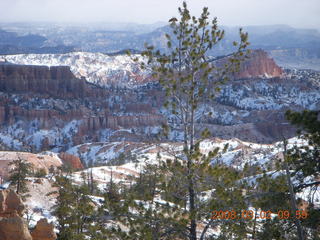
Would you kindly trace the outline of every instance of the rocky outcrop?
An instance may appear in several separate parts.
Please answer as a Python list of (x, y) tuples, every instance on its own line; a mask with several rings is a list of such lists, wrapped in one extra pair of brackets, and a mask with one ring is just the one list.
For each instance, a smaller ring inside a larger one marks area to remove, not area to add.
[(54, 231), (54, 226), (52, 223), (48, 223), (47, 219), (42, 219), (38, 221), (35, 228), (32, 232), (31, 234), (32, 236), (32, 240), (55, 240), (57, 237)]
[[(247, 59), (240, 63), (240, 67), (237, 72), (231, 74), (230, 78), (236, 80), (243, 79), (266, 78), (275, 78), (284, 76), (284, 72), (266, 52), (262, 50), (252, 50), (249, 54)], [(224, 57), (220, 57), (212, 61), (214, 65), (219, 67), (220, 70), (225, 64), (229, 64), (229, 56)]]
[(71, 166), (74, 169), (82, 169), (84, 168), (79, 157), (75, 156), (74, 155), (63, 152), (59, 154), (59, 156), (62, 160), (64, 164)]
[(28, 229), (26, 223), (21, 216), (20, 216), (16, 213), (12, 213), (4, 217), (0, 217), (0, 240), (32, 240), (32, 238)]
[(24, 210), (24, 206), (20, 197), (11, 189), (8, 189), (0, 191), (0, 216), (4, 216), (15, 212), (19, 215), (22, 216)]
[(42, 219), (37, 223), (36, 227), (32, 233), (32, 236), (30, 233), (26, 221), (22, 218), (25, 208), (20, 197), (11, 189), (0, 190), (0, 240), (55, 240), (57, 237), (54, 232), (54, 228), (53, 224), (49, 224), (46, 219)]
[(237, 79), (250, 78), (265, 77), (270, 78), (281, 77), (284, 73), (282, 69), (278, 66), (272, 58), (270, 58), (266, 52), (262, 50), (255, 50), (251, 52), (251, 53), (248, 60), (247, 60), (240, 65), (240, 70), (235, 76)]
[(135, 62), (127, 55), (117, 55), (111, 56), (100, 53), (78, 52), (72, 52), (65, 54), (40, 54), (18, 55), (12, 55), (0, 56), (0, 61), (3, 60), (17, 64), (47, 65), (48, 66), (52, 65), (53, 63), (58, 66), (70, 66), (72, 71), (77, 78), (84, 77), (90, 82), (95, 83), (103, 87), (108, 86), (134, 87), (134, 86), (143, 84), (150, 81), (147, 71), (140, 68), (139, 64)]
[(32, 240), (32, 238), (27, 227), (26, 223), (22, 217), (24, 210), (24, 206), (21, 199), (12, 189), (0, 190), (0, 240)]
[[(0, 144), (5, 150), (40, 151), (53, 149), (59, 152), (65, 152), (76, 145), (91, 142), (130, 141), (134, 142), (154, 140), (163, 123), (168, 119), (173, 124), (178, 124), (178, 120), (162, 107), (165, 100), (165, 94), (160, 85), (153, 83), (141, 86), (132, 82), (135, 88), (122, 88), (118, 86), (102, 89), (95, 87), (91, 84), (85, 82), (85, 96), (81, 98), (67, 98), (68, 94), (58, 97), (49, 93), (19, 92), (0, 92), (0, 119), (1, 129)], [(273, 142), (279, 139), (279, 130), (289, 133), (287, 137), (292, 137), (296, 131), (285, 127), (287, 123), (283, 116), (286, 110), (291, 109), (297, 111), (308, 108), (318, 109), (320, 105), (320, 95), (318, 90), (309, 79), (318, 79), (320, 74), (305, 72), (299, 74), (295, 71), (283, 73), (282, 71), (266, 53), (261, 50), (252, 51), (251, 58), (242, 64), (241, 70), (236, 79), (228, 81), (221, 89), (212, 103), (206, 102), (200, 106), (196, 121), (202, 126), (217, 128), (217, 130), (212, 132), (215, 136), (227, 138), (237, 137), (249, 141)], [(177, 131), (170, 135), (175, 140), (181, 140), (178, 125), (175, 125)], [(32, 70), (35, 66), (23, 66)], [(9, 76), (13, 75), (9, 71), (4, 71)], [(130, 79), (122, 79), (122, 81), (130, 81)], [(66, 77), (72, 76), (67, 72)], [(214, 114), (208, 116), (209, 111)], [(19, 77), (24, 82), (25, 78)], [(267, 123), (275, 123), (271, 126)], [(64, 77), (63, 73), (60, 77)]]

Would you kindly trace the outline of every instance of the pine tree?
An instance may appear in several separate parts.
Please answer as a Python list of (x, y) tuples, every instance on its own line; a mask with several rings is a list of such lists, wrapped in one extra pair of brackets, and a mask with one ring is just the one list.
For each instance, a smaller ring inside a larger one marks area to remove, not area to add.
[(301, 211), (297, 205), (299, 199), (297, 195), (309, 187), (310, 197), (317, 190), (320, 183), (318, 179), (320, 174), (319, 161), (319, 137), (320, 123), (318, 119), (319, 112), (315, 111), (309, 111), (297, 112), (287, 111), (286, 116), (291, 123), (301, 127), (297, 134), (308, 144), (299, 144), (288, 147), (288, 143), (285, 138), (283, 142), (283, 159), (278, 161), (274, 173), (278, 173), (277, 177), (265, 175), (258, 181), (258, 185), (256, 189), (257, 196), (253, 201), (254, 206), (266, 210), (270, 210), (276, 212), (283, 210), (288, 211), (291, 217), (285, 220), (277, 218), (261, 221), (264, 223), (256, 234), (258, 239), (266, 239), (266, 237), (280, 239), (319, 239), (320, 214), (320, 210), (315, 207), (312, 196), (308, 201), (307, 215)]
[(319, 121), (320, 111), (308, 111), (306, 110), (302, 112), (295, 112), (289, 111), (285, 114), (288, 120), (299, 128), (298, 132), (300, 136), (307, 144), (303, 145), (296, 145), (287, 151), (287, 157), (288, 167), (292, 172), (291, 177), (295, 179), (293, 187), (295, 192), (298, 193), (304, 191), (309, 191), (310, 193), (308, 199), (303, 200), (307, 201), (308, 209), (308, 217), (301, 221), (305, 231), (305, 235), (304, 239), (310, 238), (311, 239), (320, 239), (320, 209), (316, 208), (314, 194), (319, 189), (320, 183), (320, 119)]
[[(204, 207), (209, 205), (210, 200), (202, 204), (201, 197), (202, 192), (218, 187), (213, 184), (214, 180), (210, 177), (210, 173), (215, 171), (211, 169), (210, 161), (215, 154), (202, 155), (199, 147), (202, 140), (210, 135), (209, 131), (205, 130), (200, 137), (196, 135), (196, 114), (201, 104), (207, 103), (215, 97), (220, 85), (229, 79), (231, 74), (237, 70), (241, 61), (245, 59), (248, 52), (244, 50), (248, 45), (248, 35), (240, 30), (240, 43), (233, 42), (238, 47), (237, 51), (228, 58), (224, 64), (210, 64), (207, 54), (224, 38), (224, 31), (218, 29), (216, 17), (210, 23), (208, 8), (204, 8), (199, 18), (190, 15), (186, 2), (183, 2), (183, 6), (179, 9), (180, 19), (175, 18), (169, 19), (172, 34), (166, 34), (167, 44), (167, 50), (164, 54), (150, 46), (146, 46), (146, 50), (141, 55), (147, 59), (140, 65), (152, 70), (154, 78), (158, 79), (166, 94), (166, 101), (164, 105), (176, 120), (184, 134), (183, 141), (183, 151), (172, 164), (168, 164), (167, 176), (171, 179), (167, 181), (167, 195), (173, 195), (177, 204), (183, 204), (185, 208), (187, 223), (184, 234), (191, 240), (197, 240), (197, 229), (200, 219), (207, 218), (206, 225), (211, 225), (210, 215), (211, 209)], [(173, 126), (164, 126), (164, 132), (167, 137), (170, 130)], [(204, 239), (207, 226), (206, 226), (200, 238)], [(176, 182), (176, 187), (171, 185)], [(173, 189), (178, 190), (174, 193)]]
[(58, 239), (61, 240), (65, 240), (69, 239), (71, 240), (75, 239), (75, 231), (73, 223), (75, 219), (74, 218), (73, 209), (72, 207), (74, 203), (73, 188), (70, 179), (66, 177), (62, 176), (55, 176), (55, 182), (53, 186), (58, 188), (58, 190), (49, 194), (58, 194), (54, 208), (53, 214), (57, 218), (59, 234)]
[(89, 196), (90, 191), (87, 184), (77, 185), (73, 185), (71, 180), (71, 176), (64, 176), (56, 176), (56, 180), (53, 186), (58, 188), (58, 190), (49, 194), (58, 194), (56, 204), (53, 212), (57, 219), (58, 223), (59, 236), (58, 237), (59, 240), (71, 240), (86, 239), (93, 234), (92, 228), (92, 224), (94, 220), (95, 212), (94, 207), (92, 201)]
[(9, 179), (11, 183), (11, 184), (16, 186), (16, 193), (26, 193), (28, 190), (26, 184), (27, 182), (26, 177), (29, 175), (32, 168), (32, 165), (29, 163), (18, 154), (17, 155), (17, 159), (9, 163), (9, 167), (10, 166), (14, 167), (9, 171), (10, 175)]

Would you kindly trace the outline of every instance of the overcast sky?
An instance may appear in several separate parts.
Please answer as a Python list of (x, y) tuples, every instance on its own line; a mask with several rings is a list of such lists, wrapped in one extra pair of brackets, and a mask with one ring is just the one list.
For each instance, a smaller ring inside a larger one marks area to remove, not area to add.
[[(74, 22), (124, 22), (153, 23), (159, 21), (166, 21), (173, 16), (177, 16), (177, 7), (181, 5), (182, 0), (0, 0), (0, 22), (33, 21)], [(212, 16), (217, 16), (221, 25), (235, 25), (239, 26), (252, 25), (287, 24), (296, 27), (304, 27), (320, 29), (320, 0), (188, 0), (188, 5), (193, 15), (199, 15), (203, 6), (208, 6)]]

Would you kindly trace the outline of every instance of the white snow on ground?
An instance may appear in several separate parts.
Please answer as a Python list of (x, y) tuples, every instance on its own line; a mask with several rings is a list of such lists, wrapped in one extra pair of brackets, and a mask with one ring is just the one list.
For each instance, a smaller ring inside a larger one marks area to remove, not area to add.
[[(316, 89), (300, 89), (295, 86), (284, 87), (281, 85), (277, 86), (270, 83), (264, 79), (263, 81), (257, 81), (250, 84), (251, 88), (250, 89), (244, 84), (240, 87), (232, 84), (228, 84), (222, 88), (221, 94), (218, 98), (220, 102), (228, 103), (239, 108), (243, 110), (277, 110), (296, 105), (300, 106), (307, 109), (314, 109), (320, 99), (320, 92)], [(226, 118), (227, 123), (230, 119), (230, 114), (224, 115), (226, 116), (221, 115), (222, 118)]]
[[(160, 149), (156, 144), (141, 143), (131, 142), (127, 142), (99, 142), (82, 144), (71, 148), (66, 151), (73, 155), (80, 157), (81, 160), (87, 164), (107, 163), (112, 160), (120, 156), (121, 153), (125, 153), (125, 155), (131, 154), (137, 156), (138, 160), (144, 160), (147, 158), (151, 159), (155, 159), (157, 154)], [(161, 144), (161, 148), (166, 148), (170, 147), (170, 144)], [(178, 148), (181, 146), (177, 144)], [(177, 148), (174, 149), (177, 151)]]
[(26, 210), (25, 216), (31, 219), (29, 224), (32, 228), (41, 218), (47, 218), (49, 222), (55, 222), (56, 218), (51, 214), (53, 205), (55, 204), (55, 195), (47, 196), (47, 194), (55, 190), (52, 186), (52, 181), (48, 180), (50, 179), (42, 178), (40, 179), (41, 183), (36, 181), (38, 180), (30, 178), (27, 185), (29, 192), (28, 191), (29, 196), (24, 203), (26, 206), (27, 212)]
[(77, 132), (83, 120), (73, 120), (69, 122), (66, 122), (62, 128), (54, 127), (49, 130), (41, 129), (37, 126), (39, 125), (38, 120), (33, 120), (25, 126), (22, 121), (19, 121), (14, 124), (7, 127), (1, 130), (0, 137), (0, 143), (10, 149), (27, 151), (30, 150), (27, 146), (33, 145), (36, 150), (40, 150), (44, 140), (47, 139), (49, 145), (53, 145), (57, 146), (55, 151), (58, 151), (62, 145), (66, 145), (72, 146), (73, 141), (73, 137)]
[(10, 135), (7, 135), (3, 133), (0, 133), (0, 143), (2, 143), (9, 147), (12, 147), (14, 149), (21, 149), (23, 144), (18, 140), (14, 138)]
[[(125, 142), (106, 142), (88, 143), (75, 146), (67, 150), (67, 152), (76, 156), (80, 157), (80, 159), (88, 165), (95, 164), (108, 163), (109, 161), (119, 157), (122, 153), (126, 156), (129, 154), (134, 155), (136, 160), (140, 162), (149, 159), (149, 161), (156, 161), (158, 152), (161, 153), (162, 158), (168, 159), (173, 158), (174, 155), (179, 155), (183, 148), (182, 143), (163, 143), (159, 144), (141, 143)], [(227, 164), (237, 168), (243, 168), (246, 163), (252, 165), (260, 165), (263, 169), (267, 165), (270, 159), (281, 158), (282, 156), (283, 146), (282, 141), (274, 144), (261, 144), (246, 142), (244, 142), (238, 139), (224, 140), (217, 138), (210, 139), (206, 139), (200, 143), (200, 149), (202, 153), (207, 154), (219, 147), (219, 152), (218, 156), (212, 159), (212, 164), (218, 162)], [(297, 138), (293, 138), (288, 140), (288, 149), (292, 148), (295, 145), (301, 146), (306, 144), (306, 141)], [(221, 151), (227, 147), (226, 152)]]
[(320, 208), (320, 187), (318, 186), (314, 186), (316, 187), (311, 187), (305, 188), (302, 192), (298, 193), (297, 192), (297, 197), (298, 197), (306, 201), (310, 201), (314, 203), (316, 206), (316, 207)]
[[(303, 189), (303, 191), (296, 193), (296, 196), (308, 202), (310, 201), (314, 203), (316, 207), (320, 208), (320, 187), (318, 186), (314, 186), (312, 187), (308, 187)], [(243, 181), (247, 183), (252, 186), (256, 186), (258, 178), (263, 178), (264, 174), (259, 174), (257, 175), (248, 177), (241, 180), (241, 182)], [(269, 171), (265, 173), (268, 176), (274, 178), (281, 176), (286, 174), (286, 171), (282, 170), (283, 171)], [(291, 179), (293, 183), (294, 184), (298, 184), (298, 181), (293, 177)], [(312, 181), (310, 178), (305, 178), (305, 183)]]
[[(121, 143), (115, 142), (111, 142), (113, 143), (92, 143), (84, 144), (77, 146), (71, 148), (67, 150), (68, 153), (73, 155), (78, 156), (87, 164), (91, 164), (89, 163), (95, 164), (101, 161), (106, 162), (117, 157), (122, 153), (121, 149), (120, 148), (118, 152), (113, 149)], [(86, 149), (83, 152), (82, 149)]]
[(121, 183), (124, 184), (129, 184), (132, 179), (133, 178), (138, 176), (140, 166), (132, 163), (128, 163), (120, 166), (111, 166), (95, 167), (80, 171), (76, 172), (72, 174), (72, 178), (75, 184), (76, 183), (80, 184), (83, 182), (82, 173), (89, 174), (93, 173), (92, 174), (94, 180), (97, 184), (97, 185), (100, 190), (104, 190), (106, 187), (108, 183), (110, 183), (112, 177), (112, 181), (117, 184)]

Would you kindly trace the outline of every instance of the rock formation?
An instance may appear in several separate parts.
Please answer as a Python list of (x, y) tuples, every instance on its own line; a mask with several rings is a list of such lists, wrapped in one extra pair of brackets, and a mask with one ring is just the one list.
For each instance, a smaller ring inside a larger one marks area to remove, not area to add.
[(22, 217), (24, 209), (24, 204), (23, 206), (22, 201), (18, 195), (12, 190), (6, 189), (8, 190), (1, 190), (0, 193), (0, 240), (32, 240), (32, 239), (25, 221), (24, 221)]
[[(0, 69), (0, 131), (4, 136), (0, 136), (0, 145), (4, 149), (12, 150), (37, 151), (54, 149), (59, 152), (65, 152), (74, 146), (90, 142), (121, 141), (152, 141), (163, 123), (167, 121), (175, 122), (170, 113), (162, 108), (164, 102), (165, 94), (160, 86), (151, 79), (148, 84), (142, 86), (133, 82), (131, 88), (124, 88), (118, 85), (104, 89), (87, 82), (83, 82), (83, 89), (80, 79), (75, 78), (67, 67), (22, 66), (7, 64)], [(197, 113), (197, 122), (202, 126), (218, 129), (214, 132), (215, 136), (231, 138), (236, 137), (251, 141), (268, 142), (277, 141), (280, 137), (278, 129), (283, 129), (288, 133), (287, 138), (296, 134), (294, 129), (284, 129), (287, 123), (283, 116), (286, 109), (300, 110), (308, 108), (318, 109), (320, 94), (309, 79), (317, 79), (318, 75), (313, 76), (308, 73), (299, 76), (293, 71), (289, 74), (285, 74), (264, 51), (258, 50), (251, 53), (251, 58), (242, 64), (241, 71), (236, 75), (236, 79), (228, 81), (221, 89), (212, 103), (205, 103), (200, 109), (205, 111)], [(275, 128), (270, 129), (268, 122), (274, 122)], [(205, 113), (214, 110), (212, 118)], [(249, 134), (242, 134), (242, 129), (247, 129)], [(51, 83), (56, 83), (59, 88), (51, 87)], [(34, 82), (45, 82), (38, 86)], [(130, 79), (122, 79), (122, 81), (130, 81)], [(20, 87), (17, 82), (23, 82)], [(58, 85), (60, 77), (62, 82)]]
[(0, 64), (0, 90), (8, 92), (33, 92), (45, 94), (48, 94), (59, 97), (63, 96), (68, 97), (80, 97), (84, 95), (85, 91), (85, 79), (76, 79), (68, 67), (57, 67), (37, 66), (29, 66), (5, 64)]
[(32, 238), (28, 229), (26, 223), (21, 216), (20, 216), (16, 213), (12, 213), (4, 217), (0, 217), (0, 240), (32, 240)]
[(18, 215), (23, 216), (24, 206), (20, 197), (11, 189), (8, 189), (0, 191), (0, 216), (3, 216), (16, 212)]
[(63, 152), (59, 154), (59, 156), (62, 160), (64, 164), (70, 165), (72, 168), (77, 170), (82, 169), (84, 168), (79, 157), (75, 156), (74, 155)]
[(283, 76), (283, 71), (275, 62), (272, 58), (270, 58), (266, 52), (262, 50), (255, 50), (250, 53), (250, 58), (244, 62), (240, 65), (240, 70), (235, 76), (237, 79), (250, 78), (264, 77), (271, 78), (279, 77)]
[(32, 236), (32, 240), (55, 240), (57, 237), (54, 231), (54, 226), (52, 223), (48, 223), (47, 219), (42, 219), (38, 221), (35, 228), (32, 232), (31, 234)]
[(54, 232), (54, 226), (48, 223), (46, 219), (41, 219), (37, 224), (35, 229), (31, 235), (28, 229), (26, 221), (22, 218), (25, 208), (20, 197), (11, 189), (0, 190), (0, 240), (54, 240), (57, 238)]
[[(283, 71), (275, 62), (265, 51), (261, 50), (252, 50), (250, 54), (248, 59), (244, 60), (240, 65), (239, 71), (233, 74), (232, 78), (236, 80), (242, 79), (263, 78), (273, 78), (282, 77), (284, 73)], [(221, 67), (228, 62), (228, 57), (221, 57), (213, 61), (214, 65)]]

